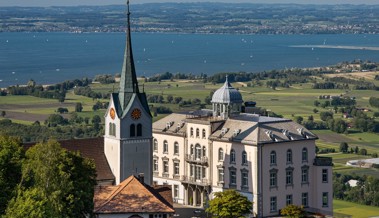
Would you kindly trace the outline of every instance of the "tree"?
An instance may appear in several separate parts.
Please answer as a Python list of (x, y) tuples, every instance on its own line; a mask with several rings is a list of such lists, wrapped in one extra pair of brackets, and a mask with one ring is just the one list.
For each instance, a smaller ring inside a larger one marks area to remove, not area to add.
[(166, 98), (168, 103), (172, 103), (172, 102), (174, 99), (172, 95), (168, 95)]
[(367, 155), (367, 150), (364, 148), (363, 148), (359, 150), (359, 154), (362, 155)]
[(328, 111), (322, 111), (324, 112), (320, 112), (320, 119), (324, 121), (325, 121), (329, 119), (333, 119), (333, 113)]
[(92, 122), (94, 125), (94, 127), (97, 131), (100, 127), (101, 120), (100, 116), (96, 115), (92, 118)]
[(24, 156), (24, 151), (21, 146), (19, 141), (13, 138), (6, 136), (0, 136), (0, 188), (1, 192), (0, 197), (0, 215), (4, 214), (5, 210), (10, 199), (14, 196), (15, 192), (15, 188), (21, 179), (21, 161)]
[(18, 189), (17, 195), (9, 204), (6, 215), (8, 217), (30, 217), (30, 213), (35, 217), (55, 217), (59, 218), (68, 217), (85, 217), (93, 212), (93, 205), (94, 187), (96, 183), (96, 177), (95, 166), (92, 160), (81, 157), (78, 153), (70, 152), (60, 147), (59, 143), (55, 141), (48, 141), (50, 142), (37, 144), (26, 152), (26, 158), (22, 165), (22, 179)]
[(5, 117), (6, 113), (5, 111), (2, 111), (1, 114), (2, 117)]
[(318, 109), (314, 108), (313, 111), (314, 113), (318, 113)]
[(57, 112), (61, 114), (66, 113), (68, 113), (68, 109), (66, 108), (59, 107), (57, 110)]
[(303, 119), (304, 118), (300, 116), (296, 116), (295, 119), (296, 122), (300, 124), (302, 123)]
[(340, 144), (339, 151), (343, 153), (347, 153), (348, 151), (348, 147), (349, 149), (348, 143), (344, 142), (341, 142)]
[(206, 212), (213, 214), (213, 217), (225, 218), (229, 218), (244, 217), (244, 215), (251, 213), (252, 207), (252, 203), (247, 198), (236, 191), (232, 189), (221, 192), (215, 192), (215, 198), (209, 201), (209, 206), (206, 210)]
[(78, 102), (77, 102), (75, 106), (75, 112), (82, 112), (83, 108), (82, 103)]
[(288, 205), (282, 209), (281, 210), (280, 214), (287, 217), (294, 218), (298, 218), (303, 217), (305, 216), (305, 212), (303, 208), (303, 206), (299, 206), (290, 204), (291, 205)]

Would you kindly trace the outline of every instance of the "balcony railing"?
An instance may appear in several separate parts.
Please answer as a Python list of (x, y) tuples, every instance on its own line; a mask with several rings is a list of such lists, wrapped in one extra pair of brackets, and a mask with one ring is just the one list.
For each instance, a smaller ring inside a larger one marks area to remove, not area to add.
[(181, 178), (182, 183), (186, 183), (199, 185), (204, 186), (208, 186), (210, 185), (210, 181), (209, 180), (204, 178), (202, 179), (196, 179), (192, 176), (184, 176), (184, 174)]
[(208, 158), (204, 156), (200, 157), (196, 157), (195, 155), (187, 154), (185, 156), (185, 160), (188, 162), (190, 162), (202, 164), (207, 164), (208, 162)]
[(313, 165), (318, 166), (333, 166), (332, 158), (330, 157), (316, 157), (314, 160), (314, 161)]

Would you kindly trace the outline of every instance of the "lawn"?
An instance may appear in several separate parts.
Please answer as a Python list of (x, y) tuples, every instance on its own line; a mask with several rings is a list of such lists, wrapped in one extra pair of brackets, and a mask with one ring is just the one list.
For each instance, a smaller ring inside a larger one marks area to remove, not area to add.
[(379, 216), (379, 207), (370, 206), (362, 205), (345, 201), (339, 200), (335, 200), (334, 198), (333, 203), (333, 211), (337, 213), (347, 214), (352, 216), (354, 218), (365, 218), (370, 217)]

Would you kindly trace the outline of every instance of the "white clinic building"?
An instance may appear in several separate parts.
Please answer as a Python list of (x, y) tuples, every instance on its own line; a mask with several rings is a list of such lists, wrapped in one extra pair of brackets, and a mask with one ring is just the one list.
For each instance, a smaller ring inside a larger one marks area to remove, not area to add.
[(162, 119), (153, 123), (153, 181), (157, 184), (168, 184), (172, 186), (174, 202), (195, 207), (206, 207), (208, 199), (212, 199), (214, 192), (218, 192), (228, 189), (235, 189), (245, 196), (254, 203), (252, 216), (263, 217), (279, 215), (279, 210), (289, 204), (304, 205), (306, 210), (326, 214), (332, 214), (332, 158), (315, 157), (315, 141), (318, 137), (299, 124), (288, 119), (260, 116), (255, 114), (243, 113), (242, 97), (238, 90), (234, 89), (226, 79), (225, 84), (215, 92), (212, 98), (212, 110), (202, 110), (185, 113), (173, 113)]

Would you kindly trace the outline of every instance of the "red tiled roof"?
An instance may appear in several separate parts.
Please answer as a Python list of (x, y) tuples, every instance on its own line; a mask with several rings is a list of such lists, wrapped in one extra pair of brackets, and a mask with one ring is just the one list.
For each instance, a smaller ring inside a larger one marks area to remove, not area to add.
[[(97, 174), (97, 181), (106, 181), (108, 180), (113, 181), (116, 179), (112, 173), (104, 153), (104, 138), (99, 137), (97, 138), (80, 139), (64, 140), (58, 141), (62, 147), (70, 151), (79, 151), (82, 156), (88, 158), (93, 159), (95, 163)], [(31, 147), (37, 143), (25, 143), (24, 146), (27, 149)]]
[(117, 186), (99, 186), (95, 188), (94, 204), (94, 212), (98, 214), (121, 213), (173, 213), (175, 212), (172, 206), (172, 200), (171, 191), (168, 186), (158, 187), (158, 190), (142, 183), (134, 176), (132, 175)]

